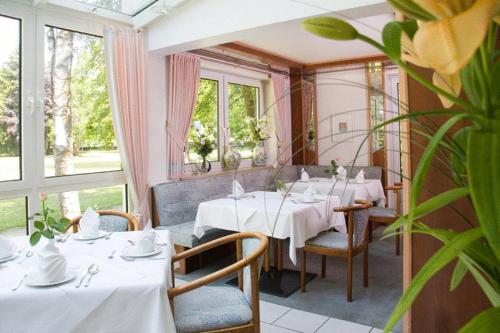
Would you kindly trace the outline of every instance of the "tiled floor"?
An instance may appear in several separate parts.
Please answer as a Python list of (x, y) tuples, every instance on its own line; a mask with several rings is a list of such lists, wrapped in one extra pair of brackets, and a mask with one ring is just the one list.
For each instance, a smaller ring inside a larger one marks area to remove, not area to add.
[(368, 326), (334, 318), (324, 316), (283, 306), (263, 301), (260, 301), (261, 323), (261, 333), (294, 333), (298, 332), (303, 333), (381, 333), (382, 330)]

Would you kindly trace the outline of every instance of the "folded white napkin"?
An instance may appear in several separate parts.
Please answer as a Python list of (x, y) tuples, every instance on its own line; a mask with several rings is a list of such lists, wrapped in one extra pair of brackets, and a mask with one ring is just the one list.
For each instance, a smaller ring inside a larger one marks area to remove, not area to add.
[(363, 184), (365, 181), (365, 174), (364, 170), (360, 170), (359, 172), (354, 179), (354, 182), (358, 184)]
[(317, 193), (316, 189), (311, 185), (310, 185), (303, 194), (303, 200), (308, 201), (313, 201), (315, 196)]
[(233, 190), (232, 194), (236, 197), (239, 197), (245, 194), (245, 191), (241, 184), (236, 180), (233, 180), (232, 186)]
[(16, 249), (16, 247), (14, 243), (5, 236), (0, 235), (0, 259), (2, 259), (10, 257), (15, 253)]
[(148, 232), (153, 230), (152, 226), (152, 222), (151, 219), (148, 219), (148, 221), (146, 225), (144, 226), (143, 230), (144, 232), (148, 231)]
[(85, 236), (94, 237), (92, 236), (97, 236), (99, 232), (99, 215), (96, 211), (89, 207), (85, 212), (81, 218), (79, 223), (80, 229), (80, 233)]
[(154, 251), (155, 249), (155, 245), (156, 235), (154, 232), (150, 231), (144, 231), (138, 241), (134, 245), (129, 248), (128, 254), (133, 254), (137, 255), (150, 253)]
[(305, 168), (302, 168), (301, 173), (301, 181), (306, 182), (310, 180), (310, 176), (309, 175), (304, 169)]
[(38, 268), (37, 272), (42, 280), (47, 283), (52, 283), (60, 281), (65, 278), (67, 266), (67, 262), (64, 256), (60, 252), (54, 242), (48, 242), (42, 249), (38, 255)]
[(336, 170), (338, 174), (337, 175), (337, 179), (341, 180), (345, 180), (347, 176), (347, 170), (342, 166), (338, 166)]

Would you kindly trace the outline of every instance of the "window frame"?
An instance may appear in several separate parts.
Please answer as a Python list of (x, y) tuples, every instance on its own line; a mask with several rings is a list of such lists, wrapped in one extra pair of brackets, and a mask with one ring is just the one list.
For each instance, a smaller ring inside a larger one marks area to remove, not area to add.
[[(102, 37), (105, 20), (94, 18), (84, 14), (78, 14), (68, 11), (55, 9), (50, 11), (21, 4), (13, 3), (1, 4), (0, 5), (0, 14), (6, 16), (21, 20), (21, 92), (21, 164), (21, 180), (0, 181), (0, 199), (14, 199), (22, 197), (27, 197), (27, 215), (31, 216), (40, 210), (39, 193), (44, 192), (49, 194), (54, 193), (72, 191), (81, 191), (94, 188), (125, 185), (127, 199), (130, 198), (123, 170), (71, 175), (54, 177), (45, 177), (44, 152), (45, 133), (44, 122), (45, 111), (44, 100), (45, 91), (44, 86), (44, 71), (45, 29), (46, 25)], [(28, 235), (33, 229), (32, 221), (27, 221)], [(126, 200), (125, 207), (129, 208), (130, 200)]]
[[(263, 85), (261, 80), (234, 73), (230, 73), (202, 68), (200, 74), (200, 80), (203, 79), (218, 81), (218, 130), (219, 152), (219, 161), (215, 162), (211, 162), (212, 166), (212, 170), (217, 172), (222, 170), (222, 162), (225, 151), (225, 147), (229, 144), (224, 134), (224, 128), (229, 128), (229, 94), (228, 85), (229, 83), (253, 87), (257, 88), (258, 106), (257, 119), (259, 119), (261, 113), (264, 108)], [(191, 175), (196, 171), (195, 163), (184, 163), (184, 174)], [(252, 167), (252, 158), (241, 159), (240, 168), (248, 168)]]

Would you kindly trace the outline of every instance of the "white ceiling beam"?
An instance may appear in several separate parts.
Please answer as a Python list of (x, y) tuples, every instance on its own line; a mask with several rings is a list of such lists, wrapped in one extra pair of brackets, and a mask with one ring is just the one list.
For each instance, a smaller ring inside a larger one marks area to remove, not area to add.
[(321, 0), (204, 0), (200, 1), (193, 1), (179, 10), (173, 15), (157, 19), (147, 26), (149, 50), (156, 53), (166, 55), (198, 48), (203, 48), (237, 40), (242, 40), (251, 35), (260, 27), (323, 14), (337, 13), (353, 18), (375, 15), (381, 12), (387, 12), (389, 8), (384, 0), (345, 0), (341, 1)]

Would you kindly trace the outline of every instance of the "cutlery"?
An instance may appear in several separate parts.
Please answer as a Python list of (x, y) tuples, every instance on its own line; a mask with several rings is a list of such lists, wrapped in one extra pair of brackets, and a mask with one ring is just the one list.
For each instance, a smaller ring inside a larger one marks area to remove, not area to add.
[(25, 279), (28, 275), (28, 273), (26, 273), (15, 287), (10, 290), (15, 291), (22, 285), (22, 284)]
[(93, 276), (97, 274), (99, 270), (99, 267), (95, 264), (94, 264), (89, 267), (89, 274), (90, 274), (89, 278), (85, 284), (84, 287), (88, 287), (91, 281)]
[(113, 259), (114, 257), (114, 253), (115, 255), (116, 250), (113, 250), (109, 256), (108, 254), (108, 259)]
[(135, 261), (135, 258), (129, 257), (122, 255), (120, 256), (123, 260), (128, 261)]
[(128, 241), (131, 245), (135, 245), (137, 243), (135, 241), (129, 240)]
[(19, 253), (20, 253), (28, 247), (27, 245), (23, 247), (16, 252)]
[(110, 239), (110, 238), (113, 233), (114, 232), (110, 232), (106, 234), (105, 239)]
[(87, 275), (91, 274), (89, 273), (94, 264), (91, 264), (87, 269), (85, 273), (79, 281), (75, 286), (75, 288), (79, 288), (83, 282), (83, 281)]
[(86, 244), (90, 245), (94, 244), (96, 240), (95, 239), (91, 241)]
[(30, 250), (26, 252), (25, 256), (26, 257), (22, 259), (17, 263), (20, 264), (24, 262), (24, 261), (33, 256), (34, 252), (31, 250)]

